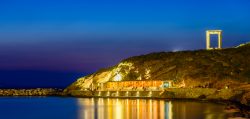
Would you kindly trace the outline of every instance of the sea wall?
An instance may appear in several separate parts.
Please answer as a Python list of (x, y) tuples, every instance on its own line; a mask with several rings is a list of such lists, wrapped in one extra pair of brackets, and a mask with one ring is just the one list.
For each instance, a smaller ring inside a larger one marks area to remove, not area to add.
[(231, 101), (241, 103), (241, 104), (249, 106), (250, 101), (248, 97), (249, 97), (250, 93), (247, 92), (243, 90), (222, 89), (210, 88), (170, 88), (160, 91), (91, 91), (71, 90), (66, 93), (68, 96), (81, 97), (95, 97), (110, 98), (108, 97), (117, 98), (154, 98), (175, 99), (186, 99), (205, 100), (212, 100), (227, 101)]
[(185, 99), (195, 99), (199, 98), (208, 99), (217, 99), (228, 100), (232, 99), (238, 95), (242, 95), (244, 93), (241, 91), (236, 91), (229, 89), (223, 89), (219, 90), (214, 88), (168, 88), (168, 89), (160, 91), (89, 91), (73, 90), (67, 93), (70, 94), (68, 95), (79, 97), (86, 97), (84, 96), (91, 97), (142, 97), (165, 98), (169, 98), (176, 99), (174, 98)]

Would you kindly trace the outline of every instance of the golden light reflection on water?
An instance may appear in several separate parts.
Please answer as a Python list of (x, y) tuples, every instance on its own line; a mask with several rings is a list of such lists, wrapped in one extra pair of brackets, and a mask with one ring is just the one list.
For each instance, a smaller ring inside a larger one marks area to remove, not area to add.
[(78, 113), (78, 118), (81, 119), (192, 119), (196, 118), (213, 119), (225, 119), (225, 114), (223, 111), (224, 106), (218, 106), (214, 104), (206, 103), (189, 102), (167, 101), (163, 100), (143, 99), (126, 99), (104, 98), (82, 98), (77, 100), (79, 106)]

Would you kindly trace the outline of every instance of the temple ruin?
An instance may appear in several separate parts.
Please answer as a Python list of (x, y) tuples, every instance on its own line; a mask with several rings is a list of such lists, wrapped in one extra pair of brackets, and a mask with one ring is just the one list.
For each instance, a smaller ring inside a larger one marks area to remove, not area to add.
[[(222, 47), (222, 30), (207, 30), (206, 33), (206, 48), (207, 50), (216, 49), (221, 49)], [(211, 47), (211, 37), (210, 36), (212, 35), (218, 35), (218, 47)]]

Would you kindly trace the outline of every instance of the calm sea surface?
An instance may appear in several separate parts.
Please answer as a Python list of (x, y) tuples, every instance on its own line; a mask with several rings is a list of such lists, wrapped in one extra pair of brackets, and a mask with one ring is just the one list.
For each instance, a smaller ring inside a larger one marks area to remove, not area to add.
[(156, 100), (154, 99), (127, 99), (105, 98), (71, 98), (49, 97), (0, 97), (0, 119), (134, 119), (138, 118), (147, 119), (153, 118), (151, 119), (226, 119), (228, 114), (224, 111), (225, 105), (218, 104), (205, 102), (183, 101)]

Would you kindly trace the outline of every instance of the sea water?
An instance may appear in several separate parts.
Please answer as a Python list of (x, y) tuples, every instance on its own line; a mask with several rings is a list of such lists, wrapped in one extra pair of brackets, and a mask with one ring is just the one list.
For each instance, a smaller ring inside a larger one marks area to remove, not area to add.
[(225, 111), (225, 105), (208, 102), (190, 101), (178, 101), (158, 99), (130, 99), (108, 98), (84, 98), (62, 97), (0, 97), (0, 118), (3, 119), (224, 119), (228, 118), (229, 114)]

